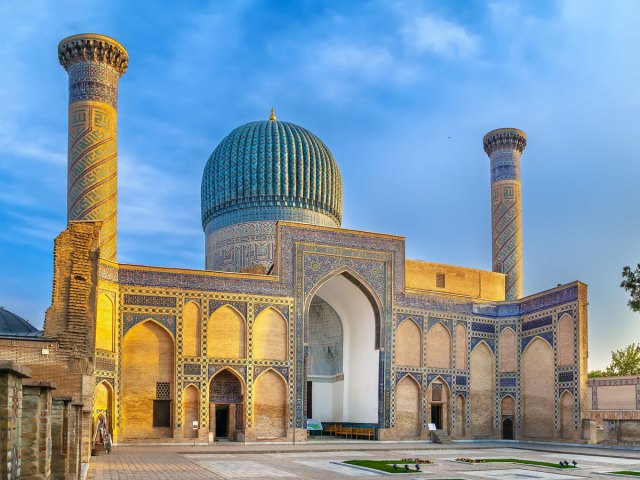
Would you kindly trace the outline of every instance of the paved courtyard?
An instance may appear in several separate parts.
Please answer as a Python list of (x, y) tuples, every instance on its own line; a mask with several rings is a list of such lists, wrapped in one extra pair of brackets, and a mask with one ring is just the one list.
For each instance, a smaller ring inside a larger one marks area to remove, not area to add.
[[(159, 480), (182, 479), (258, 479), (281, 478), (316, 479), (328, 480), (337, 478), (364, 479), (385, 475), (342, 464), (345, 459), (390, 459), (417, 458), (434, 460), (434, 465), (423, 465), (421, 474), (401, 474), (404, 479), (497, 479), (501, 480), (528, 479), (570, 480), (584, 478), (615, 478), (607, 473), (622, 470), (640, 470), (640, 451), (550, 445), (466, 443), (443, 446), (428, 444), (313, 444), (305, 446), (281, 445), (246, 446), (230, 444), (209, 447), (171, 446), (117, 446), (110, 455), (102, 454), (92, 458), (88, 478), (94, 480), (121, 480), (138, 479)], [(509, 463), (463, 464), (455, 460), (460, 457), (479, 459), (485, 458), (513, 458), (557, 463), (562, 460), (576, 461), (579, 468), (562, 470), (553, 468)]]

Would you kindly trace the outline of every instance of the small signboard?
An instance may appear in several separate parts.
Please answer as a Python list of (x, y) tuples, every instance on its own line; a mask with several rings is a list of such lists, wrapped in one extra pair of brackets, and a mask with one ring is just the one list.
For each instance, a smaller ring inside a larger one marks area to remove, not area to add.
[(310, 431), (321, 431), (323, 430), (322, 423), (318, 420), (311, 419), (307, 419), (306, 422), (306, 429)]
[(194, 430), (198, 430), (198, 421), (193, 421), (192, 424), (192, 429)]
[(437, 429), (435, 424), (433, 423), (429, 423), (428, 426), (429, 431), (436, 431)]

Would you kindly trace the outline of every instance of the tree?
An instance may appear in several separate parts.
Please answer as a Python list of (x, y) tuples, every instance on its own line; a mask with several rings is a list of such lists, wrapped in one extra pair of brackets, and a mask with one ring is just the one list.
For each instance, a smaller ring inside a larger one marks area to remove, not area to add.
[(623, 349), (612, 352), (611, 363), (607, 368), (606, 373), (611, 376), (640, 375), (640, 344), (637, 345), (634, 343)]
[(631, 297), (628, 303), (628, 305), (633, 312), (640, 312), (640, 262), (634, 272), (629, 266), (624, 267), (622, 272), (623, 280), (620, 286), (629, 292)]
[(588, 375), (589, 378), (612, 376), (629, 376), (640, 375), (640, 344), (637, 345), (634, 343), (623, 349), (611, 352), (611, 362), (604, 371), (600, 370), (591, 371)]

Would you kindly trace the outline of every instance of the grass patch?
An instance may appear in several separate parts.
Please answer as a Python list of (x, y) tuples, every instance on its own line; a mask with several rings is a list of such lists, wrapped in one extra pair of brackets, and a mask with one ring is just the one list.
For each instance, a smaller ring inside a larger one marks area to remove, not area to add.
[(542, 466), (547, 467), (564, 469), (569, 468), (576, 468), (573, 464), (565, 465), (561, 465), (558, 463), (545, 462), (541, 461), (527, 460), (508, 458), (503, 459), (485, 459), (485, 462), (490, 463), (514, 463), (527, 465)]
[[(349, 460), (342, 462), (346, 464), (364, 467), (389, 473), (409, 473), (416, 474), (415, 464), (401, 461), (399, 460)], [(409, 470), (405, 470), (404, 467), (405, 463), (412, 468)], [(399, 468), (395, 471), (392, 466), (393, 464), (397, 464)], [(420, 465), (422, 471), (425, 464)]]
[(607, 472), (607, 473), (620, 475), (633, 476), (640, 476), (640, 472), (636, 471), (617, 471), (613, 472)]

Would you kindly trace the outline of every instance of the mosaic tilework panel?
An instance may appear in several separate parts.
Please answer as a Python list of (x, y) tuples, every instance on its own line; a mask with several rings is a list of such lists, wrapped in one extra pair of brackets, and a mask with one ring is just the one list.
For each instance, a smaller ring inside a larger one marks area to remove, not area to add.
[(427, 385), (428, 385), (434, 380), (439, 377), (443, 379), (451, 389), (452, 381), (452, 376), (450, 375), (432, 374), (428, 374), (427, 377)]
[(143, 295), (125, 294), (124, 297), (124, 305), (147, 306), (166, 307), (171, 308), (175, 308), (178, 300), (174, 297), (157, 296)]
[(415, 315), (403, 313), (397, 313), (396, 316), (396, 329), (404, 320), (409, 319), (411, 319), (419, 326), (422, 331), (423, 329), (423, 325), (424, 317), (421, 315)]
[(95, 361), (95, 368), (99, 370), (110, 371), (115, 371), (115, 359), (97, 357)]
[(558, 375), (558, 381), (561, 382), (572, 382), (574, 379), (574, 373), (570, 371), (568, 372), (560, 372)]
[(466, 386), (467, 384), (467, 377), (465, 376), (460, 375), (456, 376), (456, 384), (459, 386)]
[(472, 322), (471, 326), (472, 332), (487, 333), (494, 334), (496, 329), (495, 325), (490, 323), (474, 322)]
[(230, 301), (224, 300), (209, 300), (209, 315), (213, 314), (216, 311), (220, 308), (228, 305), (232, 307), (240, 313), (245, 320), (247, 317), (247, 303), (245, 302)]
[(84, 101), (94, 101), (104, 103), (114, 108), (117, 108), (118, 89), (118, 82), (120, 74), (110, 66), (105, 64), (90, 62), (85, 62), (81, 63), (74, 63), (68, 67), (69, 81), (69, 103)]
[(200, 375), (201, 373), (201, 365), (199, 364), (189, 363), (185, 363), (184, 366), (184, 374), (187, 375)]
[(565, 288), (560, 289), (544, 295), (539, 295), (529, 299), (524, 299), (520, 305), (520, 314), (522, 315), (532, 313), (544, 309), (568, 303), (578, 299), (578, 289), (577, 285), (570, 285)]
[(287, 383), (289, 379), (289, 370), (287, 367), (267, 366), (255, 366), (254, 369), (254, 378), (256, 378), (265, 371), (270, 369), (274, 370), (280, 374), (284, 378)]
[(471, 339), (470, 346), (470, 351), (471, 351), (481, 342), (483, 342), (487, 344), (491, 350), (495, 353), (495, 341), (490, 339), (476, 337), (472, 337)]
[(261, 303), (254, 303), (254, 316), (257, 317), (261, 313), (268, 308), (272, 308), (276, 310), (283, 315), (284, 318), (288, 320), (289, 314), (289, 309), (288, 305), (275, 304)]
[(176, 333), (176, 316), (172, 315), (166, 315), (151, 313), (145, 313), (141, 314), (124, 312), (123, 317), (123, 336), (127, 333), (130, 328), (146, 320), (152, 320), (162, 325), (170, 331), (175, 339)]
[(208, 365), (207, 372), (209, 381), (217, 372), (226, 368), (229, 368), (233, 370), (242, 378), (246, 381), (247, 377), (247, 367), (244, 365), (224, 365), (217, 364), (213, 365)]
[(515, 377), (503, 377), (499, 379), (499, 384), (501, 388), (516, 387), (517, 383), (517, 378)]
[(551, 325), (554, 319), (550, 316), (540, 318), (533, 320), (523, 322), (521, 327), (522, 331), (527, 331), (538, 328)]
[(408, 372), (398, 371), (396, 374), (396, 378), (395, 382), (396, 386), (401, 380), (407, 376), (411, 376), (419, 385), (422, 385), (422, 380), (423, 376), (421, 373), (413, 372)]
[(521, 347), (520, 351), (522, 352), (531, 341), (537, 337), (545, 339), (553, 348), (554, 344), (553, 332), (545, 332), (537, 335), (530, 336), (521, 338)]
[(100, 280), (102, 280), (114, 283), (118, 283), (118, 269), (106, 263), (101, 261), (98, 268), (98, 276)]

